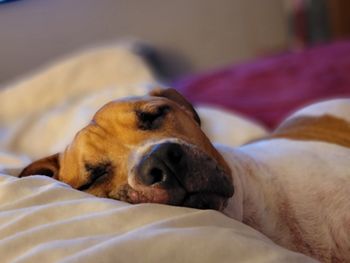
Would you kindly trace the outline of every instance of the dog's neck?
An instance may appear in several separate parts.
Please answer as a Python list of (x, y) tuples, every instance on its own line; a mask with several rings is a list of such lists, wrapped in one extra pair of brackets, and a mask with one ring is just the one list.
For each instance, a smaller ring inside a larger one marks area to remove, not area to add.
[[(297, 250), (295, 243), (302, 242), (302, 237), (304, 234), (301, 229), (298, 229), (300, 236), (296, 237), (294, 233), (293, 224), (299, 224), (298, 219), (294, 215), (289, 201), (290, 193), (285, 191), (283, 184), (283, 180), (280, 180), (279, 173), (272, 169), (269, 163), (260, 158), (265, 151), (254, 148), (253, 151), (246, 151), (239, 148), (234, 148), (222, 146), (217, 148), (228, 162), (231, 168), (235, 191), (234, 195), (228, 202), (227, 206), (224, 210), (223, 213), (252, 227), (264, 234), (279, 244), (293, 250)], [(254, 155), (257, 150), (261, 150), (259, 159)]]
[[(264, 234), (278, 244), (285, 247), (314, 257), (322, 261), (329, 262), (334, 258), (340, 261), (350, 257), (350, 253), (341, 253), (349, 247), (348, 236), (340, 226), (349, 223), (349, 207), (348, 202), (342, 202), (341, 206), (333, 205), (335, 200), (342, 200), (349, 190), (349, 183), (344, 179), (348, 177), (348, 172), (341, 167), (346, 167), (350, 161), (349, 149), (332, 144), (316, 142), (302, 142), (283, 140), (276, 140), (253, 144), (238, 148), (219, 146), (217, 148), (229, 164), (232, 171), (235, 191), (227, 206), (223, 212), (229, 216), (249, 225)], [(339, 248), (333, 249), (330, 245), (334, 243), (340, 244)], [(331, 233), (337, 233), (333, 237)]]
[[(228, 204), (223, 213), (250, 226), (264, 234), (279, 244), (294, 250), (296, 250), (294, 243), (293, 229), (290, 227), (296, 219), (289, 215), (290, 205), (288, 202), (288, 193), (285, 192), (276, 172), (272, 170), (268, 164), (253, 155), (248, 154), (239, 148), (234, 148), (222, 146), (217, 148), (230, 165), (235, 189), (234, 196), (228, 202)], [(288, 226), (286, 217), (292, 222)]]
[(235, 192), (233, 197), (228, 201), (228, 205), (223, 212), (227, 215), (235, 219), (245, 223), (255, 228), (260, 229), (261, 220), (264, 216), (266, 204), (265, 195), (261, 186), (260, 177), (256, 176), (267, 172), (262, 166), (254, 160), (239, 150), (228, 147), (219, 146), (218, 148), (220, 152), (228, 162), (231, 168)]
[(294, 224), (298, 224), (297, 218), (294, 218), (291, 212), (291, 206), (288, 202), (288, 193), (285, 193), (283, 186), (279, 180), (278, 176), (268, 165), (258, 158), (254, 159), (254, 155), (250, 156), (239, 148), (219, 147), (219, 150), (230, 165), (234, 184), (235, 192), (233, 196), (228, 202), (227, 206), (224, 210), (223, 213), (252, 227), (265, 235), (280, 245), (296, 251), (308, 252), (298, 248), (296, 243), (302, 243), (300, 246), (303, 246), (303, 237), (304, 233), (297, 231), (300, 235), (296, 237), (293, 228)]

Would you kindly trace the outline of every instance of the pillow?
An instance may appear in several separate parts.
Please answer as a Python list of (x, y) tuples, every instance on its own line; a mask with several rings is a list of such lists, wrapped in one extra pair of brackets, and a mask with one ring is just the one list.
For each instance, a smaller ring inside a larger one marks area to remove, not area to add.
[(110, 47), (102, 47), (84, 51), (52, 63), (40, 70), (0, 90), (0, 103), (1, 107), (0, 124), (3, 125), (11, 123), (15, 120), (31, 115), (44, 112), (51, 108), (73, 99), (78, 98), (107, 87), (117, 87), (121, 86), (125, 87), (134, 86), (147, 83), (154, 83), (155, 79), (150, 68), (141, 56), (132, 51), (132, 45), (130, 48), (125, 45), (115, 45)]
[(110, 47), (102, 47), (82, 52), (56, 62), (50, 66), (12, 85), (0, 90), (0, 103), (1, 107), (0, 122), (0, 149), (28, 155), (34, 159), (61, 150), (74, 135), (81, 128), (91, 119), (95, 111), (107, 102), (120, 97), (145, 94), (148, 90), (146, 86), (156, 82), (151, 69), (140, 55), (135, 54), (130, 47), (123, 45), (117, 45)]

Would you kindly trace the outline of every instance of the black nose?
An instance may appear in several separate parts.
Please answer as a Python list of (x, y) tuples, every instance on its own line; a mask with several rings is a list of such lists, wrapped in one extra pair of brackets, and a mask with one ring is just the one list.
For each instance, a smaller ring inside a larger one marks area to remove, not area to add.
[(165, 188), (174, 186), (178, 184), (177, 178), (176, 177), (178, 173), (184, 173), (186, 168), (186, 162), (185, 153), (180, 144), (174, 143), (161, 143), (163, 144), (156, 145), (141, 161), (137, 168), (137, 176), (140, 183), (147, 186), (155, 185), (157, 184)]

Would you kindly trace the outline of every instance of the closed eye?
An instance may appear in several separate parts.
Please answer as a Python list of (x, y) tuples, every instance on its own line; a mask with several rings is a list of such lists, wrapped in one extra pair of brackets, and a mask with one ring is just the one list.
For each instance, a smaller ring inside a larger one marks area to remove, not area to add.
[(111, 167), (112, 167), (110, 162), (106, 162), (108, 163), (102, 163), (95, 165), (87, 164), (86, 162), (85, 167), (85, 169), (88, 174), (89, 178), (88, 182), (82, 185), (78, 188), (76, 189), (83, 191), (88, 189), (93, 185), (101, 180), (101, 178), (111, 173)]
[(159, 128), (163, 119), (170, 110), (170, 107), (167, 105), (166, 105), (158, 107), (155, 111), (150, 111), (136, 110), (136, 114), (138, 118), (138, 128), (142, 130), (153, 130)]

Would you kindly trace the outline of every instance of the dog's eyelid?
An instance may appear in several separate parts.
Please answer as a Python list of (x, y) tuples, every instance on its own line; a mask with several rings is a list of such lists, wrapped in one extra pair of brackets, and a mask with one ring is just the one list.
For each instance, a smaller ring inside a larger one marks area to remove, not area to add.
[(147, 107), (147, 104), (146, 107), (137, 109), (136, 112), (139, 116), (139, 114), (157, 115), (159, 116), (167, 113), (171, 110), (171, 106), (166, 104), (158, 106), (155, 107), (153, 106), (150, 107)]
[(107, 162), (106, 163), (102, 163), (95, 165), (94, 165), (87, 163), (85, 165), (85, 170), (88, 174), (89, 172), (89, 177), (88, 182), (79, 187), (78, 190), (82, 190), (82, 191), (86, 190), (92, 186), (98, 179), (105, 175), (107, 175), (110, 173), (111, 169), (111, 163)]
[(169, 105), (165, 104), (166, 105), (159, 106), (158, 111), (163, 112), (161, 113), (166, 113), (170, 111), (171, 109), (171, 107)]
[(138, 125), (140, 129), (145, 130), (152, 130), (158, 128), (160, 124), (160, 119), (166, 116), (166, 115), (171, 109), (172, 108), (168, 105), (162, 105), (153, 110), (144, 110), (140, 109), (136, 110), (136, 114), (138, 118), (139, 122)]

